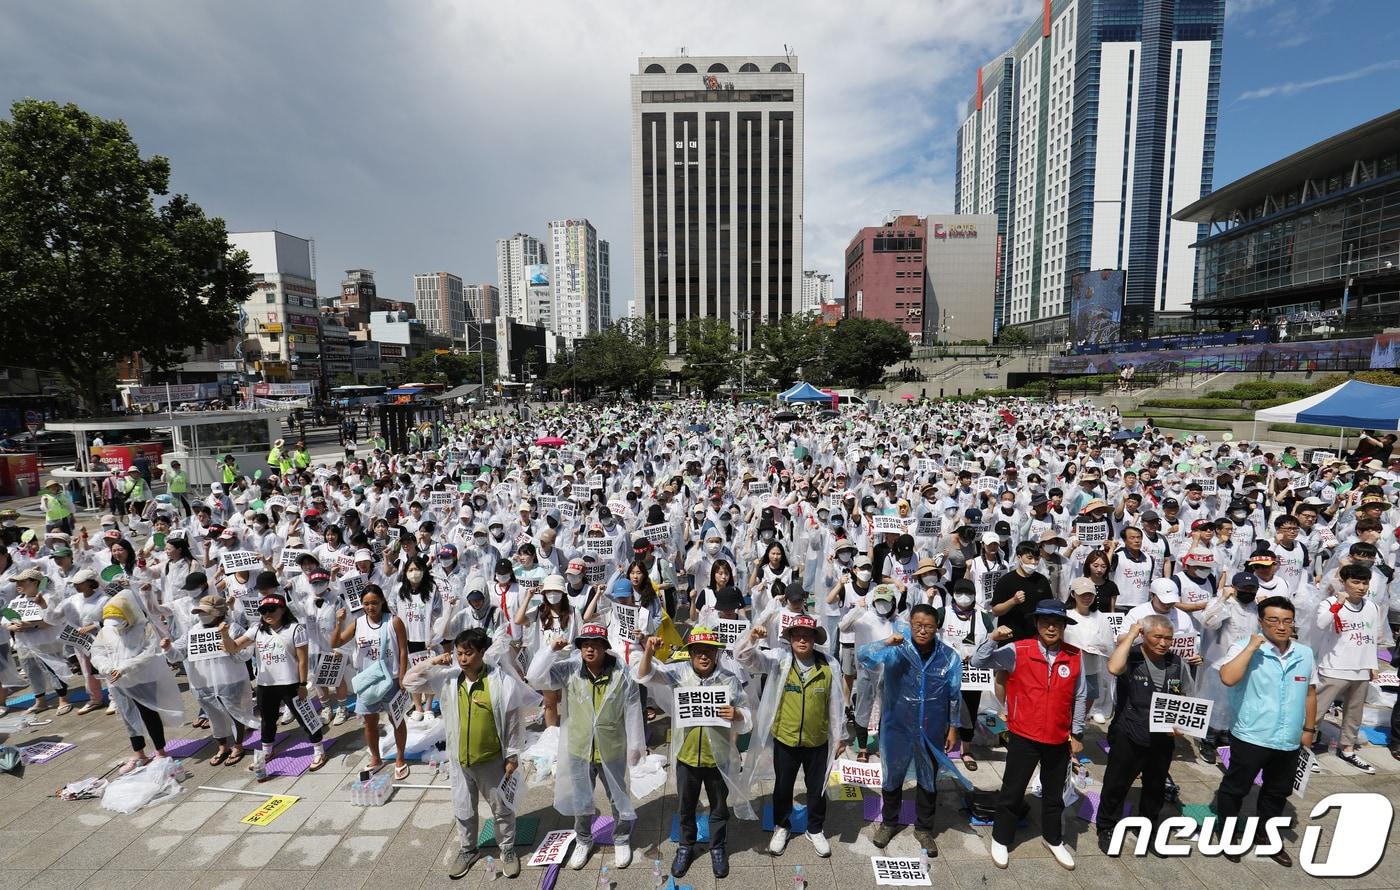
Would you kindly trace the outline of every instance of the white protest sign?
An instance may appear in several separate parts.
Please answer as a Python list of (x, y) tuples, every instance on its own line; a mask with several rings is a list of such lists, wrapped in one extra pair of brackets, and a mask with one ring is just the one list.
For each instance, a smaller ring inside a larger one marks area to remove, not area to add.
[(356, 564), (353, 554), (347, 553), (337, 554), (335, 561), (335, 567), (342, 575), (357, 571)]
[(238, 595), (238, 600), (239, 605), (242, 609), (245, 619), (252, 623), (260, 622), (260, 615), (258, 611), (260, 600), (260, 596), (255, 592)]
[(903, 534), (905, 530), (904, 522), (899, 516), (883, 514), (878, 514), (871, 517), (873, 531), (877, 534)]
[(843, 492), (838, 491), (834, 491), (828, 494), (826, 506), (828, 510), (833, 513), (843, 513)]
[(1074, 526), (1074, 531), (1080, 543), (1093, 547), (1101, 547), (1108, 541), (1108, 523), (1103, 521), (1080, 523)]
[(531, 867), (542, 867), (561, 863), (576, 837), (576, 833), (572, 830), (556, 830), (550, 832), (545, 836), (529, 859), (527, 864)]
[(410, 669), (420, 663), (428, 660), (433, 657), (433, 653), (429, 651), (421, 651), (417, 652), (412, 652), (408, 653), (408, 660)]
[(925, 515), (918, 519), (915, 532), (916, 536), (921, 537), (937, 537), (941, 534), (942, 526), (942, 517), (935, 515)]
[(730, 727), (731, 721), (719, 716), (719, 709), (729, 704), (729, 689), (725, 686), (707, 686), (703, 687), (679, 687), (674, 690), (674, 698), (677, 728), (708, 727)]
[(259, 553), (251, 551), (238, 550), (226, 552), (220, 555), (220, 562), (224, 572), (231, 575), (237, 572), (255, 570), (262, 566), (262, 559)]
[(748, 632), (751, 626), (749, 621), (737, 619), (717, 619), (715, 631), (717, 635), (726, 648), (732, 650)]
[(618, 633), (621, 638), (628, 640), (633, 639), (637, 631), (646, 629), (639, 626), (639, 619), (640, 607), (614, 603), (612, 607), (613, 612), (617, 620)]
[(280, 565), (284, 568), (293, 567), (297, 566), (300, 558), (306, 555), (313, 555), (308, 551), (303, 549), (291, 548), (284, 548), (281, 554), (281, 560)]
[(361, 597), (367, 586), (367, 582), (364, 576), (357, 572), (341, 577), (341, 583), (342, 591), (348, 610), (352, 612), (362, 612)]
[(454, 492), (446, 491), (432, 491), (429, 497), (429, 505), (430, 509), (441, 512), (449, 511), (452, 507), (454, 502), (455, 496)]
[(1319, 449), (1312, 449), (1308, 454), (1306, 459), (1308, 463), (1319, 465), (1328, 461), (1335, 460), (1337, 456), (1335, 452), (1329, 450)]
[(502, 781), (488, 792), (495, 795), (497, 799), (503, 802), (507, 808), (513, 812), (517, 806), (521, 782), (519, 772), (516, 771), (507, 776), (503, 776)]
[(70, 645), (86, 654), (90, 653), (91, 647), (94, 640), (94, 635), (81, 633), (72, 625), (65, 625), (60, 634), (60, 641)]
[(852, 785), (875, 789), (882, 789), (882, 768), (879, 762), (863, 763), (847, 759), (837, 760), (837, 772), (841, 784)]
[(600, 489), (604, 488), (605, 483), (603, 474), (599, 473), (595, 473), (587, 477), (585, 484), (589, 489)]
[(75, 748), (76, 744), (54, 741), (41, 741), (25, 745), (19, 749), (22, 762), (27, 765), (41, 765), (70, 750)]
[(649, 542), (655, 546), (663, 546), (669, 544), (672, 538), (672, 530), (670, 525), (665, 523), (654, 524), (641, 529), (641, 534)]
[(589, 537), (584, 539), (584, 551), (596, 556), (601, 560), (610, 560), (614, 557), (615, 539), (608, 537), (595, 538)]
[(343, 678), (345, 661), (343, 654), (336, 652), (322, 656), (314, 680), (314, 685), (322, 688), (333, 689), (338, 688)]
[(916, 475), (921, 476), (929, 476), (936, 472), (937, 468), (935, 460), (925, 458), (920, 458), (913, 461), (913, 469)]
[(980, 592), (985, 599), (990, 601), (996, 585), (999, 580), (1007, 574), (1008, 569), (1004, 568), (991, 569), (983, 573), (980, 580), (981, 589)]
[(292, 704), (305, 726), (306, 731), (313, 735), (324, 728), (324, 723), (309, 694), (306, 698), (292, 697)]
[(401, 537), (402, 529), (398, 526), (391, 526), (386, 529), (387, 537), (392, 541), (396, 541)]
[(188, 635), (187, 652), (186, 659), (191, 662), (201, 662), (215, 659), (224, 654), (222, 643), (222, 636), (218, 628), (197, 628), (191, 629)]
[(1183, 659), (1193, 658), (1197, 653), (1197, 634), (1192, 633), (1178, 634), (1173, 637), (1170, 651)]
[(974, 480), (973, 485), (973, 490), (979, 492), (987, 491), (992, 492), (998, 491), (1000, 487), (1000, 480), (995, 477), (989, 476), (983, 476)]
[(585, 579), (588, 584), (601, 584), (605, 579), (607, 566), (602, 563), (594, 562), (585, 566)]
[(961, 688), (962, 692), (992, 692), (994, 687), (994, 680), (993, 671), (989, 669), (981, 669), (968, 667), (964, 664)]
[(1106, 621), (1115, 639), (1123, 634), (1125, 626), (1126, 613), (1112, 612), (1114, 613), (1105, 613)]
[(1400, 674), (1392, 670), (1393, 671), (1382, 672), (1377, 674), (1376, 678), (1371, 681), (1371, 685), (1375, 686), (1378, 690), (1384, 687), (1395, 687), (1400, 686)]
[(19, 615), (19, 620), (26, 622), (39, 622), (45, 620), (45, 609), (35, 601), (23, 596), (17, 596), (11, 602), (11, 606)]
[(750, 482), (748, 486), (749, 494), (756, 497), (767, 496), (771, 493), (771, 485), (767, 482)]
[(576, 505), (573, 501), (560, 499), (556, 504), (561, 524), (573, 522), (576, 517)]
[(538, 495), (536, 499), (536, 513), (540, 516), (544, 516), (556, 509), (558, 500), (556, 496), (552, 495)]
[(1204, 740), (1209, 728), (1209, 719), (1214, 703), (1210, 700), (1155, 692), (1151, 699), (1149, 717), (1149, 731), (1154, 733), (1178, 730), (1184, 735)]
[(925, 863), (917, 857), (872, 857), (871, 861), (877, 885), (896, 886), (931, 886), (932, 882)]
[(979, 475), (984, 471), (980, 461), (970, 460), (963, 460), (960, 466), (960, 470)]
[(388, 704), (388, 712), (392, 725), (397, 726), (402, 725), (407, 714), (412, 704), (411, 696), (400, 687)]
[(1297, 762), (1293, 784), (1293, 791), (1300, 799), (1305, 796), (1313, 765), (1316, 760), (1314, 753), (1307, 746), (1301, 746)]
[(1191, 480), (1200, 485), (1203, 496), (1212, 496), (1217, 494), (1218, 490), (1218, 482), (1216, 478), (1212, 476), (1202, 476)]

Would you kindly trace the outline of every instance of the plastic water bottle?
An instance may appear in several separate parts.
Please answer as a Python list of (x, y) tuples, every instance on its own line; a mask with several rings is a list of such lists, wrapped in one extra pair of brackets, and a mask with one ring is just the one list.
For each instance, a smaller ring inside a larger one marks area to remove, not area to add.
[(500, 871), (493, 856), (488, 855), (486, 859), (485, 868), (485, 872), (487, 880), (492, 881), (496, 880), (500, 875)]
[(608, 868), (605, 864), (601, 869), (597, 886), (598, 890), (612, 890), (613, 882)]
[(919, 860), (920, 867), (925, 875), (929, 875), (929, 863), (928, 850), (925, 848), (921, 848)]
[(801, 865), (796, 865), (795, 868), (793, 882), (794, 890), (805, 890), (806, 884), (805, 876)]
[(668, 875), (663, 872), (661, 860), (653, 859), (653, 886), (654, 890), (662, 890), (665, 886)]

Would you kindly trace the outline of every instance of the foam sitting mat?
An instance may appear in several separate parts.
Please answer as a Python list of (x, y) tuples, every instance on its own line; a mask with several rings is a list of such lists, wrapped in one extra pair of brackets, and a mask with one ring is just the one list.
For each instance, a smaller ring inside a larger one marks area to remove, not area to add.
[[(281, 733), (276, 737), (273, 756), (266, 762), (269, 775), (285, 777), (299, 777), (307, 771), (315, 755), (313, 744), (306, 738), (300, 727), (293, 725), (288, 732)], [(261, 745), (260, 731), (255, 730), (244, 739), (243, 748), (252, 756)], [(297, 741), (279, 752), (275, 745), (294, 735), (298, 737)], [(323, 744), (327, 758), (335, 739), (323, 739)]]
[[(5, 707), (13, 710), (19, 708), (29, 708), (35, 703), (36, 697), (33, 692), (27, 692), (6, 700)], [(75, 704), (85, 703), (90, 699), (86, 691), (71, 690), (66, 700), (71, 700), (70, 703)], [(55, 700), (51, 703), (49, 710), (55, 710), (62, 702)]]
[[(521, 816), (516, 819), (515, 846), (534, 846), (540, 822), (538, 817), (530, 816)], [(479, 818), (483, 820), (478, 836), (478, 848), (483, 849), (490, 847), (497, 847), (495, 832), (495, 820), (490, 815), (490, 806), (478, 811)]]
[(204, 738), (167, 740), (165, 749), (168, 756), (178, 759), (185, 759), (193, 756), (212, 743), (213, 739), (209, 736)]
[[(1097, 818), (1100, 801), (1100, 793), (1096, 791), (1086, 791), (1081, 793), (1081, 798), (1076, 810), (1078, 817), (1091, 824), (1097, 824)], [(1130, 815), (1132, 811), (1132, 804), (1125, 800), (1122, 816)]]
[(1213, 804), (1187, 804), (1182, 806), (1182, 815), (1193, 820), (1197, 823), (1198, 827), (1202, 824), (1205, 817), (1218, 815), (1216, 810)]
[[(1230, 764), (1230, 746), (1222, 746), (1217, 749), (1218, 757), (1220, 763), (1223, 768), (1228, 771)], [(1256, 776), (1253, 784), (1262, 786), (1262, 769)]]
[[(872, 788), (872, 793), (863, 797), (863, 817), (866, 822), (879, 823), (883, 821), (883, 796)], [(902, 800), (898, 819), (898, 823), (904, 825), (912, 825), (915, 820), (915, 802), (911, 796)]]
[[(794, 835), (805, 833), (807, 829), (808, 813), (807, 808), (803, 805), (794, 804), (788, 820), (790, 833)], [(762, 829), (767, 832), (772, 832), (775, 828), (775, 823), (772, 802), (764, 803), (762, 815)]]
[(1383, 727), (1362, 726), (1359, 728), (1361, 734), (1371, 745), (1378, 746), (1389, 746), (1389, 728)]
[[(696, 819), (697, 831), (696, 843), (709, 843), (708, 813), (697, 813)], [(679, 813), (675, 813), (672, 818), (670, 840), (674, 843), (680, 843), (681, 839)]]

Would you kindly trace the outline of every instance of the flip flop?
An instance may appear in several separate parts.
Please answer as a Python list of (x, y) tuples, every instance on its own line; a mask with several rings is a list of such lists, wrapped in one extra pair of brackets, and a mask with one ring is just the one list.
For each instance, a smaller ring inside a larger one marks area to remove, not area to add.
[(410, 765), (406, 763), (400, 766), (396, 766), (393, 775), (395, 780), (400, 781), (406, 780), (410, 774)]
[(219, 750), (209, 761), (209, 765), (214, 766), (219, 766), (225, 763), (230, 754), (229, 750)]
[(970, 772), (978, 770), (978, 764), (975, 758), (969, 754), (963, 754), (961, 758), (962, 763), (965, 769)]
[(322, 754), (313, 759), (308, 768), (312, 772), (317, 771), (325, 766), (329, 760)]
[(205, 729), (210, 727), (210, 721), (206, 718), (198, 718), (192, 723), (192, 727), (198, 729)]
[(225, 764), (231, 766), (237, 764), (242, 760), (246, 753), (244, 749), (240, 747), (236, 747), (230, 752)]

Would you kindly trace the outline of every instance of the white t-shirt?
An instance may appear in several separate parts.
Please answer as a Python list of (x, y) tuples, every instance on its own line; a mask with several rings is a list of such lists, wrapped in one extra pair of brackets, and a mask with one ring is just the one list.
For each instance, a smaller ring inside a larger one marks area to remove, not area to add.
[(1357, 681), (1369, 679), (1370, 671), (1377, 667), (1377, 647), (1380, 631), (1380, 616), (1375, 604), (1368, 599), (1362, 601), (1358, 609), (1345, 602), (1335, 617), (1342, 623), (1342, 630), (1338, 633), (1331, 608), (1337, 601), (1336, 597), (1329, 597), (1318, 606), (1315, 617), (1317, 626), (1315, 651), (1317, 671), (1320, 675), (1334, 679)]
[(258, 661), (257, 682), (259, 686), (284, 685), (297, 685), (301, 680), (296, 654), (296, 648), (308, 645), (307, 631), (303, 625), (297, 622), (274, 631), (255, 630), (253, 634)]

